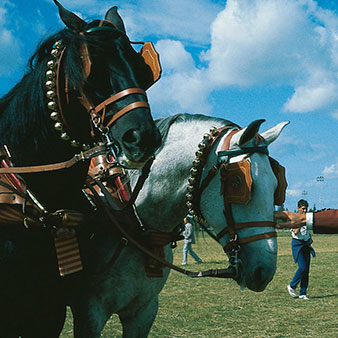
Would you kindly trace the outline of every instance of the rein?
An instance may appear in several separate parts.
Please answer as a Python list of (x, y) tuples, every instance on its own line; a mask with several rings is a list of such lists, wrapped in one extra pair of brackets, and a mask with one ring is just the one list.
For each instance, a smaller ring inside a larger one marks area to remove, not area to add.
[[(74, 165), (79, 162), (88, 160), (99, 155), (107, 153), (106, 146), (102, 145), (103, 146), (97, 146), (86, 151), (82, 151), (78, 154), (76, 154), (69, 160), (53, 164), (41, 165), (34, 166), (16, 167), (6, 167), (0, 168), (0, 174), (11, 174), (32, 173), (52, 171), (70, 168)], [(7, 149), (5, 153), (9, 154)]]
[(158, 256), (152, 252), (143, 245), (137, 240), (117, 221), (115, 216), (113, 215), (112, 210), (116, 210), (115, 204), (109, 192), (103, 184), (99, 180), (97, 182), (104, 196), (107, 203), (107, 205), (103, 204), (103, 209), (105, 213), (111, 222), (114, 227), (119, 231), (122, 236), (122, 239), (117, 249), (110, 262), (108, 262), (106, 269), (114, 263), (123, 247), (130, 243), (147, 256), (164, 266), (181, 273), (193, 278), (202, 277), (234, 278), (236, 274), (235, 268), (231, 266), (226, 269), (211, 269), (206, 271), (202, 271), (196, 272), (183, 269), (177, 266)]

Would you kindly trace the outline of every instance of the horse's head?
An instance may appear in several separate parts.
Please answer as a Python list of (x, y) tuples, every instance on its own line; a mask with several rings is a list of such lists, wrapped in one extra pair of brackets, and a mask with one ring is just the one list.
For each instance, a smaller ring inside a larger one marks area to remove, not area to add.
[[(125, 31), (124, 24), (115, 6), (106, 13), (105, 20), (97, 20), (87, 23), (75, 14), (65, 9), (58, 1), (54, 0), (59, 9), (60, 17), (67, 27), (57, 36), (59, 40), (54, 47), (55, 53), (57, 84), (59, 93), (58, 102), (58, 109), (63, 110), (62, 116), (56, 112), (52, 117), (56, 122), (56, 127), (61, 133), (63, 139), (71, 142), (73, 146), (88, 148), (94, 141), (88, 136), (93, 136), (104, 142), (110, 147), (113, 157), (126, 167), (139, 168), (151, 157), (160, 144), (160, 135), (152, 119), (145, 91), (158, 77), (142, 56), (133, 49)], [(77, 60), (81, 67), (81, 71), (76, 73), (74, 64)], [(88, 124), (88, 114), (91, 120)], [(88, 131), (84, 137), (84, 130)], [(52, 62), (49, 67), (54, 67)]]
[[(238, 260), (239, 264), (235, 263), (239, 269), (236, 280), (241, 287), (246, 287), (255, 291), (263, 291), (272, 279), (276, 270), (277, 254), (277, 242), (273, 219), (274, 205), (281, 203), (274, 201), (278, 182), (273, 170), (277, 162), (268, 157), (267, 146), (275, 140), (288, 122), (281, 123), (260, 135), (257, 134), (260, 124), (265, 120), (258, 120), (250, 124), (247, 128), (227, 133), (220, 142), (217, 149), (218, 155), (212, 153), (208, 160), (210, 167), (216, 160), (216, 155), (220, 164), (221, 180), (222, 184), (220, 197), (220, 179), (213, 179), (205, 190), (201, 197), (201, 211), (207, 222), (215, 228), (218, 239), (232, 261)], [(286, 188), (285, 183), (281, 190)]]

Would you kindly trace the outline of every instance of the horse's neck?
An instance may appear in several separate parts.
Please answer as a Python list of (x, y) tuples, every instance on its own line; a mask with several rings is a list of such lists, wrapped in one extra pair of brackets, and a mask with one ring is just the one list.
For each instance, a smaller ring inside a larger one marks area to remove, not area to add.
[[(51, 120), (46, 120), (52, 124), (42, 131), (32, 124), (24, 131), (25, 135), (20, 134), (19, 126), (12, 120), (10, 130), (13, 135), (17, 134), (17, 137), (11, 137), (8, 131), (0, 136), (0, 144), (6, 144), (13, 158), (14, 166), (20, 166), (41, 165), (61, 162), (70, 159), (74, 154), (71, 148), (63, 142), (60, 138), (52, 129), (53, 125)], [(80, 163), (70, 169), (43, 173), (27, 174), (22, 175), (28, 187), (43, 205), (47, 207), (50, 211), (60, 208), (78, 209), (82, 201), (81, 191), (87, 172), (88, 164)], [(2, 120), (6, 119), (6, 114), (12, 113), (9, 109), (2, 112)], [(47, 112), (41, 111), (40, 114), (47, 114)]]
[(180, 223), (187, 213), (186, 200), (187, 187), (193, 160), (198, 147), (198, 143), (202, 141), (204, 135), (214, 123), (206, 121), (200, 122), (191, 121), (193, 122), (175, 123), (171, 126), (166, 140), (164, 146), (157, 155), (155, 160), (151, 168), (150, 174), (142, 189), (136, 202), (138, 212), (141, 219), (148, 228), (152, 228), (159, 229), (163, 231), (171, 231), (174, 227)]

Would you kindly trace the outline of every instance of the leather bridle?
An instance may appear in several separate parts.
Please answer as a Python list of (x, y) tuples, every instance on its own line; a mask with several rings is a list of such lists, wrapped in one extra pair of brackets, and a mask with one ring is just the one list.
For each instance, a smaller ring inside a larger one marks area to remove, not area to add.
[[(196, 154), (196, 159), (194, 160), (188, 187), (187, 200), (188, 212), (207, 232), (212, 238), (222, 245), (224, 252), (228, 254), (230, 259), (230, 265), (235, 266), (238, 274), (238, 253), (242, 245), (259, 240), (277, 237), (277, 233), (273, 231), (242, 238), (238, 234), (238, 230), (251, 227), (274, 227), (275, 223), (272, 221), (249, 222), (243, 223), (236, 223), (232, 211), (232, 205), (224, 199), (224, 214), (227, 226), (215, 236), (206, 226), (206, 222), (200, 210), (200, 201), (202, 193), (219, 171), (224, 177), (231, 158), (241, 155), (246, 155), (247, 159), (252, 153), (260, 153), (268, 155), (267, 146), (258, 144), (264, 140), (259, 136), (256, 141), (256, 145), (252, 147), (241, 148), (237, 150), (229, 150), (231, 138), (241, 129), (233, 129), (232, 125), (217, 129), (212, 127), (209, 134), (204, 135), (204, 140), (199, 144), (199, 150)], [(201, 180), (203, 167), (214, 145), (225, 133), (227, 133), (220, 151), (218, 153), (218, 163), (210, 169), (203, 180)], [(220, 241), (227, 233), (229, 236), (229, 240), (227, 244), (223, 246)]]
[[(113, 144), (108, 135), (109, 127), (121, 117), (135, 109), (142, 108), (150, 109), (145, 91), (140, 88), (129, 88), (122, 90), (95, 106), (91, 100), (81, 88), (80, 92), (79, 101), (90, 116), (92, 142), (97, 141), (105, 142), (111, 149), (111, 154), (116, 158), (113, 148)], [(69, 141), (73, 147), (81, 147), (84, 151), (93, 146), (89, 144), (82, 144), (75, 139), (71, 139), (66, 130), (70, 130), (64, 112), (70, 101), (69, 94), (69, 81), (63, 70), (63, 63), (66, 47), (63, 46), (63, 42), (60, 40), (55, 43), (51, 52), (53, 59), (47, 62), (48, 70), (46, 74), (47, 78), (46, 86), (48, 91), (46, 95), (49, 100), (48, 107), (51, 111), (50, 117), (54, 122), (54, 128), (61, 133), (61, 138), (65, 141)], [(114, 113), (108, 121), (106, 112), (109, 107), (131, 95), (142, 95), (146, 99), (143, 101), (135, 101), (131, 103)], [(87, 79), (91, 71), (91, 60), (86, 42), (82, 42), (80, 46), (80, 51), (82, 62), (84, 79)], [(90, 34), (95, 28), (95, 31), (107, 29), (120, 32), (118, 34), (125, 34), (114, 27), (98, 26), (87, 30), (79, 35)]]

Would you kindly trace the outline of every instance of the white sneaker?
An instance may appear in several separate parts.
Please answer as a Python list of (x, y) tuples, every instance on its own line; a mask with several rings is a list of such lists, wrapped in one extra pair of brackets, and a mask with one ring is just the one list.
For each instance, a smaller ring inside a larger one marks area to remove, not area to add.
[(295, 289), (294, 289), (289, 285), (287, 285), (287, 288), (288, 292), (290, 295), (291, 296), (294, 298), (298, 298), (297, 293), (296, 295)]
[(305, 295), (299, 295), (299, 299), (308, 300), (310, 299)]

